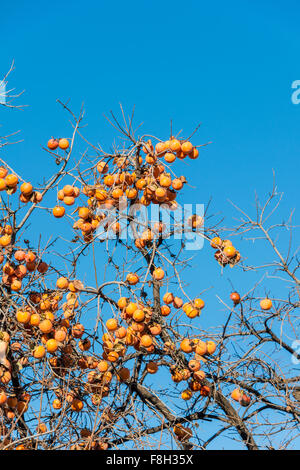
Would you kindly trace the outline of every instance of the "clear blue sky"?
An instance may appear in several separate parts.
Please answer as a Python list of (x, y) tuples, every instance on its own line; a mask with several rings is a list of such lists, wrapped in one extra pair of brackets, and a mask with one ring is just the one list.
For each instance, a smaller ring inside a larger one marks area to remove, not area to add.
[[(144, 121), (144, 131), (164, 138), (168, 136), (170, 118), (176, 130), (188, 135), (198, 122), (202, 122), (201, 130), (194, 139), (196, 143), (213, 142), (196, 162), (183, 166), (187, 179), (196, 189), (186, 189), (186, 201), (204, 203), (213, 195), (213, 212), (226, 212), (231, 224), (233, 212), (227, 198), (248, 209), (253, 203), (255, 189), (261, 196), (271, 189), (273, 168), (279, 189), (285, 193), (281, 214), (287, 214), (299, 198), (299, 140), (300, 106), (291, 103), (292, 82), (300, 78), (300, 61), (299, 2), (269, 1), (159, 1), (55, 1), (50, 2), (22, 1), (4, 2), (1, 6), (1, 56), (0, 73), (4, 74), (14, 58), (16, 68), (9, 84), (26, 92), (19, 101), (29, 106), (20, 112), (0, 110), (1, 132), (5, 134), (20, 128), (23, 143), (6, 151), (4, 156), (26, 179), (38, 180), (41, 164), (44, 172), (53, 170), (41, 148), (51, 135), (71, 135), (67, 116), (56, 102), (57, 98), (68, 101), (75, 112), (84, 101), (88, 126), (84, 134), (94, 142), (100, 142), (108, 150), (114, 133), (102, 116), (111, 109), (117, 111), (120, 101), (129, 112), (136, 105), (136, 122)], [(230, 289), (226, 275), (221, 276), (218, 266), (211, 261), (204, 274), (202, 265), (212, 257), (208, 247), (200, 253), (189, 277), (194, 294), (220, 280), (225, 297)], [(222, 321), (222, 307), (206, 319), (208, 326)], [(235, 276), (236, 289), (242, 285), (238, 272)], [(256, 277), (249, 274), (249, 284)], [(33, 165), (29, 173), (28, 161)]]
[[(197, 161), (201, 190), (204, 195), (213, 193), (217, 205), (228, 196), (236, 200), (246, 198), (256, 189), (262, 192), (269, 188), (272, 168), (276, 169), (278, 184), (291, 200), (296, 198), (297, 166), (299, 153), (298, 138), (300, 107), (291, 103), (291, 82), (300, 78), (298, 2), (268, 1), (217, 1), (212, 4), (203, 1), (171, 2), (167, 1), (109, 2), (88, 0), (84, 3), (77, 1), (51, 2), (51, 7), (45, 2), (6, 2), (1, 6), (1, 73), (6, 72), (13, 57), (17, 65), (11, 83), (19, 89), (27, 90), (22, 101), (30, 106), (22, 113), (13, 113), (7, 118), (7, 129), (19, 127), (25, 140), (18, 153), (19, 159), (29, 151), (33, 163), (39, 162), (41, 157), (38, 146), (48, 138), (49, 133), (62, 133), (67, 127), (66, 117), (55, 102), (56, 98), (70, 100), (75, 111), (84, 100), (87, 115), (88, 135), (107, 144), (111, 135), (101, 115), (111, 109), (117, 110), (119, 101), (129, 110), (136, 104), (137, 121), (143, 121), (145, 130), (161, 135), (169, 131), (169, 119), (173, 119), (175, 128), (189, 132), (200, 120), (203, 124), (199, 141), (213, 140), (205, 159)], [(234, 184), (226, 183), (224, 176), (234, 173)]]

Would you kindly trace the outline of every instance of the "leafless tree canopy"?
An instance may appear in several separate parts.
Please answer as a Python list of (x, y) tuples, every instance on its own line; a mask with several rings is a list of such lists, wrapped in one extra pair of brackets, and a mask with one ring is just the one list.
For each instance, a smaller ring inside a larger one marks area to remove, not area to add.
[[(40, 182), (24, 181), (16, 168), (11, 168), (5, 159), (10, 144), (15, 142), (14, 134), (0, 137), (1, 270), (0, 293), (0, 401), (1, 449), (167, 449), (172, 448), (204, 450), (235, 441), (234, 446), (251, 450), (294, 448), (298, 441), (300, 413), (300, 376), (296, 374), (300, 355), (298, 344), (299, 300), (298, 255), (294, 242), (296, 231), (291, 213), (287, 221), (275, 220), (282, 199), (275, 186), (264, 203), (256, 199), (256, 212), (235, 206), (237, 217), (236, 227), (225, 226), (226, 214), (220, 218), (210, 216), (208, 207), (203, 218), (194, 213), (185, 223), (175, 218), (177, 203), (184, 204), (184, 185), (194, 177), (175, 173), (178, 160), (201, 158), (204, 143), (195, 143), (199, 138), (198, 129), (185, 139), (171, 128), (170, 135), (161, 138), (141, 133), (141, 127), (135, 129), (133, 115), (127, 118), (122, 108), (120, 119), (112, 113), (106, 118), (116, 131), (116, 140), (109, 152), (86, 139), (83, 109), (77, 116), (67, 104), (59, 102), (71, 123), (71, 137), (51, 140), (43, 145), (45, 158), (56, 164), (53, 175), (42, 175)], [(217, 295), (223, 314), (222, 324), (212, 324), (208, 330), (201, 327), (200, 314), (209, 315), (210, 305), (199, 298), (199, 292), (191, 292), (184, 277), (192, 256), (186, 249), (187, 235), (204, 238), (204, 250), (209, 250), (216, 270), (239, 271), (241, 279), (251, 271), (257, 273), (255, 284), (241, 292), (229, 292), (226, 298)], [(133, 210), (137, 205), (144, 210), (156, 206), (169, 213), (170, 225), (160, 219), (136, 222)], [(263, 243), (270, 258), (257, 266), (242, 252), (252, 239), (252, 251)], [(280, 283), (280, 299), (268, 286)], [(15, 107), (11, 90), (5, 107)], [(239, 238), (238, 251), (233, 244)], [(4, 119), (6, 110), (4, 105), (1, 110)]]

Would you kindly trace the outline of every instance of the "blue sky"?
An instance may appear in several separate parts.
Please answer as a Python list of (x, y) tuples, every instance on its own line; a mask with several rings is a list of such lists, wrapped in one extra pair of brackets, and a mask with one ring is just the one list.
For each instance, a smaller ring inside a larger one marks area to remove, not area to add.
[[(83, 101), (86, 111), (86, 138), (99, 143), (108, 151), (115, 134), (102, 116), (112, 110), (117, 112), (120, 101), (128, 112), (136, 106), (136, 123), (144, 121), (143, 131), (164, 138), (168, 137), (170, 118), (176, 131), (183, 129), (183, 134), (188, 135), (200, 121), (203, 125), (194, 140), (197, 144), (212, 141), (196, 162), (180, 163), (191, 187), (186, 189), (185, 201), (205, 203), (213, 196), (212, 211), (225, 213), (231, 225), (234, 212), (227, 199), (253, 211), (254, 190), (262, 197), (271, 189), (273, 168), (279, 190), (285, 192), (280, 212), (280, 218), (294, 208), (299, 197), (299, 139), (300, 105), (291, 104), (292, 82), (300, 78), (299, 43), (299, 2), (267, 1), (185, 1), (136, 1), (124, 2), (84, 1), (54, 1), (50, 4), (40, 1), (4, 3), (1, 7), (1, 43), (0, 73), (4, 75), (14, 58), (16, 69), (11, 77), (10, 85), (25, 92), (19, 102), (29, 105), (22, 111), (0, 110), (1, 132), (8, 133), (20, 128), (23, 142), (6, 150), (4, 157), (26, 179), (38, 180), (42, 166), (44, 174), (54, 169), (41, 147), (51, 135), (70, 136), (71, 132), (67, 116), (56, 102), (57, 98), (70, 101), (70, 105), (76, 113)], [(219, 282), (219, 294), (226, 296), (231, 288), (226, 274), (222, 274), (212, 259), (210, 247), (196, 254), (195, 264), (186, 277), (194, 294)], [(222, 322), (222, 310), (220, 306), (203, 322), (210, 326)], [(236, 288), (241, 288), (240, 272), (233, 275)], [(248, 274), (249, 286), (258, 275)], [(264, 255), (263, 247), (258, 247), (257, 256)]]
[[(168, 132), (171, 117), (177, 130), (182, 129), (187, 133), (199, 122), (203, 122), (198, 141), (213, 141), (205, 159), (197, 161), (203, 194), (213, 194), (217, 204), (228, 196), (234, 199), (248, 199), (255, 189), (265, 192), (270, 186), (272, 168), (276, 170), (278, 185), (293, 200), (297, 196), (295, 167), (298, 160), (298, 130), (300, 107), (291, 103), (291, 82), (299, 78), (299, 37), (297, 15), (300, 6), (295, 2), (269, 2), (237, 1), (208, 3), (199, 1), (177, 2), (92, 2), (51, 2), (51, 8), (45, 3), (31, 1), (31, 8), (24, 2), (2, 5), (2, 15), (13, 18), (13, 23), (5, 20), (1, 30), (1, 73), (5, 73), (13, 57), (17, 67), (10, 84), (27, 91), (21, 100), (30, 106), (23, 112), (6, 115), (8, 129), (17, 127), (21, 129), (24, 142), (16, 155), (21, 161), (23, 152), (30, 152), (33, 163), (39, 162), (41, 157), (39, 145), (48, 138), (49, 133), (63, 133), (68, 124), (55, 99), (71, 100), (72, 108), (77, 111), (81, 103), (85, 103), (88, 126), (86, 134), (108, 145), (112, 134), (101, 115), (117, 108), (120, 101), (129, 112), (135, 104), (137, 120), (145, 123), (144, 129), (160, 135)], [(224, 175), (235, 174), (234, 184), (224, 183)]]

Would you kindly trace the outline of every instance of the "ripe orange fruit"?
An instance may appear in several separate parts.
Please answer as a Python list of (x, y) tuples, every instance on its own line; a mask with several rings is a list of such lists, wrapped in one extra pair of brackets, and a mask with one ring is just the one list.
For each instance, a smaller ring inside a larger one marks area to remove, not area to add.
[(272, 307), (272, 302), (269, 298), (265, 298), (260, 301), (260, 306), (262, 310), (270, 310)]
[(237, 387), (236, 390), (235, 388), (231, 394), (232, 399), (236, 401), (239, 401), (241, 397), (241, 393), (239, 389)]
[(0, 237), (0, 246), (6, 247), (7, 246), (11, 243), (11, 236), (6, 234)]
[(203, 299), (198, 298), (194, 299), (194, 306), (199, 309), (200, 309), (204, 308), (205, 304), (206, 303), (202, 300)]
[(195, 147), (194, 146), (192, 150), (190, 154), (189, 152), (189, 158), (194, 159), (195, 159), (199, 156), (199, 152), (197, 148)]
[(40, 322), (40, 315), (37, 313), (33, 313), (30, 318), (30, 324), (33, 326), (38, 326)]
[(40, 301), (39, 303), (39, 307), (42, 311), (46, 311), (50, 309), (51, 308), (51, 304), (50, 300), (46, 297), (43, 296)]
[(152, 325), (149, 328), (150, 331), (153, 336), (156, 336), (160, 334), (162, 330), (161, 326), (159, 325), (161, 324), (156, 323)]
[(47, 431), (47, 427), (45, 423), (41, 422), (41, 424), (40, 422), (36, 429), (37, 432), (42, 433), (46, 433)]
[(63, 200), (65, 196), (65, 195), (63, 191), (64, 190), (59, 190), (57, 194), (57, 196), (58, 200), (63, 201)]
[(187, 389), (183, 391), (181, 395), (182, 399), (185, 400), (190, 400), (192, 397), (192, 391), (189, 389)]
[(155, 191), (155, 195), (157, 199), (162, 200), (166, 198), (167, 193), (165, 189), (161, 187), (158, 187)]
[(102, 161), (97, 164), (97, 171), (102, 174), (103, 174), (107, 173), (108, 169), (108, 164), (104, 161)]
[(144, 331), (145, 329), (145, 324), (140, 322), (135, 322), (134, 320), (131, 324), (130, 329), (131, 329), (135, 332), (139, 332), (140, 333)]
[(113, 185), (115, 181), (114, 176), (109, 174), (105, 176), (103, 181), (105, 185), (109, 187), (113, 186)]
[(146, 162), (151, 165), (154, 165), (157, 160), (157, 156), (149, 154), (147, 154), (145, 158)]
[(118, 328), (115, 332), (115, 334), (116, 338), (121, 339), (125, 338), (127, 333), (127, 332), (126, 328), (122, 327)]
[(75, 198), (72, 196), (65, 196), (63, 200), (64, 204), (65, 204), (69, 206), (73, 205), (75, 202)]
[(53, 408), (58, 410), (61, 409), (62, 405), (61, 399), (60, 401), (57, 397), (56, 399), (53, 400), (52, 404)]
[(216, 350), (216, 345), (214, 341), (208, 341), (206, 342), (207, 352), (209, 354), (213, 354)]
[(73, 186), (73, 196), (76, 198), (79, 196), (81, 191), (80, 192), (80, 188)]
[(153, 151), (153, 146), (151, 140), (149, 139), (146, 144), (142, 147), (143, 152), (147, 154), (148, 153)]
[(0, 405), (2, 405), (6, 403), (7, 401), (7, 396), (4, 390), (0, 390)]
[(10, 225), (6, 225), (5, 224), (4, 229), (5, 234), (11, 235), (13, 231), (12, 227)]
[(133, 314), (138, 308), (137, 304), (133, 302), (129, 302), (126, 308), (126, 313), (131, 317)]
[(162, 317), (163, 316), (168, 316), (170, 314), (171, 310), (169, 306), (167, 305), (162, 305), (160, 310), (161, 310)]
[(83, 222), (85, 223), (82, 223), (80, 227), (83, 233), (85, 234), (89, 234), (92, 230), (92, 228), (93, 228), (91, 224), (87, 222)]
[(26, 311), (18, 310), (16, 314), (16, 318), (19, 323), (25, 324), (29, 323), (31, 316), (30, 312)]
[(230, 298), (234, 303), (236, 305), (240, 303), (240, 297), (239, 293), (235, 292), (232, 292), (230, 296)]
[(69, 142), (66, 138), (63, 138), (59, 139), (59, 147), (64, 150), (66, 150), (69, 146)]
[(13, 267), (8, 263), (6, 263), (3, 267), (3, 272), (9, 276), (12, 276), (13, 275), (15, 271)]
[(173, 302), (173, 306), (178, 309), (182, 307), (183, 305), (183, 300), (180, 298), (176, 296), (175, 295)]
[(160, 176), (159, 181), (160, 185), (167, 188), (171, 186), (172, 182), (171, 177), (163, 174), (163, 175)]
[(194, 372), (196, 372), (200, 370), (200, 361), (198, 361), (194, 359), (192, 360), (190, 360), (188, 365), (190, 370)]
[(187, 338), (183, 340), (182, 341), (180, 345), (180, 349), (186, 353), (188, 353), (192, 352), (193, 348), (192, 349), (191, 341)]
[(63, 191), (64, 196), (73, 196), (74, 194), (74, 187), (71, 185), (66, 185), (64, 186), (62, 191)]
[(52, 211), (54, 216), (57, 218), (60, 218), (64, 216), (65, 212), (65, 208), (61, 206), (55, 206)]
[(108, 365), (107, 361), (103, 360), (102, 360), (98, 363), (97, 367), (100, 372), (106, 372), (108, 369)]
[(31, 251), (30, 251), (25, 255), (25, 259), (26, 263), (34, 262), (36, 258), (36, 255)]
[(190, 154), (192, 152), (193, 148), (192, 144), (190, 143), (192, 142), (187, 141), (181, 144), (182, 153), (183, 152), (185, 154)]
[(145, 315), (144, 311), (140, 309), (136, 309), (134, 312), (132, 317), (135, 322), (140, 322), (144, 321), (145, 317)]
[(193, 380), (189, 383), (189, 387), (191, 391), (196, 392), (200, 391), (202, 387), (202, 386), (198, 381), (194, 380)]
[(23, 444), (19, 444), (21, 445), (16, 446), (15, 450), (20, 451), (24, 451), (29, 449)]
[(6, 177), (8, 173), (8, 171), (5, 167), (1, 166), (0, 167), (0, 178), (2, 179)]
[(39, 329), (44, 333), (50, 333), (52, 329), (53, 325), (51, 321), (48, 319), (44, 319), (46, 320), (41, 321), (39, 325)]
[(201, 370), (196, 370), (198, 371), (194, 371), (193, 378), (198, 381), (200, 382), (204, 380), (206, 376), (205, 372)]
[(205, 397), (210, 395), (211, 391), (210, 387), (205, 385), (204, 384), (201, 388), (200, 393), (202, 396), (206, 396)]
[(9, 383), (11, 379), (11, 374), (7, 369), (3, 374), (1, 378), (1, 382), (5, 385)]
[(32, 183), (23, 183), (20, 188), (20, 191), (25, 195), (30, 195), (32, 193), (33, 189), (32, 185), (30, 184)]
[(141, 178), (137, 180), (135, 184), (136, 188), (140, 190), (144, 189), (147, 184), (146, 180), (143, 178)]
[(199, 340), (196, 346), (196, 350), (195, 348), (196, 354), (197, 354), (201, 356), (205, 355), (207, 352), (207, 344), (203, 341)]
[(14, 255), (15, 259), (18, 261), (24, 261), (25, 259), (26, 254), (25, 252), (21, 250), (17, 250)]
[(155, 150), (157, 154), (161, 154), (166, 150), (166, 146), (164, 142), (158, 142), (155, 147)]
[(139, 238), (137, 238), (134, 243), (135, 243), (135, 246), (139, 249), (141, 249), (145, 247), (146, 243), (146, 241)]
[(129, 273), (126, 277), (126, 282), (127, 280), (128, 284), (132, 285), (136, 285), (139, 281), (139, 276), (135, 273)]
[(109, 331), (113, 331), (117, 329), (118, 327), (118, 323), (116, 319), (112, 318), (110, 319), (108, 319), (106, 323), (106, 326)]
[(229, 245), (224, 247), (224, 255), (229, 258), (230, 258), (234, 257), (236, 253), (236, 249), (233, 246)]
[(57, 288), (62, 289), (67, 289), (69, 285), (69, 283), (68, 279), (64, 277), (60, 277), (59, 279), (58, 277), (56, 284)]
[(48, 352), (53, 353), (57, 351), (58, 347), (58, 345), (56, 339), (49, 339), (46, 343), (46, 347)]
[(195, 318), (200, 315), (199, 309), (196, 309), (191, 306), (191, 308), (190, 308), (186, 311), (186, 315), (190, 318)]
[(42, 201), (43, 197), (42, 193), (38, 191), (35, 191), (33, 194), (33, 201), (34, 203), (38, 203)]
[(181, 151), (181, 146), (180, 141), (176, 139), (172, 139), (170, 142), (169, 147), (173, 152), (177, 152)]
[(65, 330), (63, 329), (59, 329), (55, 331), (54, 335), (54, 339), (58, 342), (64, 342), (67, 336), (67, 334)]
[(47, 145), (49, 149), (54, 150), (58, 147), (59, 143), (57, 139), (55, 139), (51, 138), (48, 142)]
[(16, 175), (12, 174), (8, 174), (5, 179), (6, 185), (10, 188), (16, 187), (16, 186), (18, 183), (18, 177)]
[(127, 298), (125, 297), (121, 297), (118, 301), (117, 303), (119, 308), (122, 310), (122, 309), (126, 308), (127, 304)]
[(77, 324), (73, 326), (72, 331), (73, 336), (76, 338), (81, 338), (85, 330), (84, 326), (82, 324), (78, 323)]
[(117, 200), (121, 198), (123, 195), (123, 190), (120, 188), (115, 188), (112, 192), (112, 198)]
[(0, 191), (2, 191), (6, 189), (7, 187), (6, 182), (4, 178), (0, 178)]
[(41, 346), (37, 346), (34, 350), (33, 355), (36, 359), (40, 359), (44, 357), (46, 353), (46, 351), (44, 347), (45, 346), (39, 345)]
[(182, 179), (176, 178), (172, 181), (172, 186), (174, 190), (178, 190), (182, 189), (183, 185), (182, 181), (180, 180)]
[(137, 190), (134, 188), (128, 188), (126, 191), (126, 195), (128, 199), (135, 199), (137, 196)]
[(165, 275), (165, 273), (163, 269), (161, 268), (156, 268), (153, 272), (153, 274), (152, 275), (155, 280), (159, 280), (159, 281), (163, 279)]
[(165, 304), (169, 304), (173, 302), (174, 298), (173, 294), (168, 292), (163, 296), (163, 301)]
[(166, 154), (165, 152), (164, 158), (167, 163), (173, 163), (176, 159), (176, 155), (174, 153), (168, 152)]
[(107, 355), (107, 360), (110, 362), (117, 362), (117, 361), (119, 358), (119, 353), (118, 355), (117, 351), (109, 351)]
[(150, 335), (143, 335), (140, 340), (140, 342), (141, 346), (146, 347), (150, 347), (153, 343), (153, 341)]

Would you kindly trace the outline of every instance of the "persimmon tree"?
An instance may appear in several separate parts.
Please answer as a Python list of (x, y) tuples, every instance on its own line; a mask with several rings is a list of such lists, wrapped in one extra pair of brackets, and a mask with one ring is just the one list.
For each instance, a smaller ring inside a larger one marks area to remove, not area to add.
[[(16, 167), (9, 166), (9, 136), (0, 139), (1, 268), (0, 295), (0, 401), (1, 449), (156, 449), (163, 448), (204, 449), (219, 445), (218, 438), (226, 436), (250, 450), (269, 448), (289, 448), (298, 437), (300, 413), (300, 376), (294, 371), (300, 356), (297, 350), (299, 288), (297, 251), (292, 252), (293, 242), (284, 238), (294, 230), (291, 217), (285, 224), (272, 221), (281, 200), (275, 187), (264, 205), (257, 202), (254, 217), (236, 206), (241, 219), (234, 228), (223, 227), (220, 221), (209, 226), (209, 217), (195, 213), (179, 220), (174, 216), (178, 206), (184, 204), (184, 185), (194, 176), (175, 174), (178, 160), (204, 158), (203, 146), (196, 143), (196, 132), (185, 138), (171, 133), (161, 139), (133, 129), (133, 117), (126, 119), (122, 109), (122, 121), (112, 115), (109, 121), (121, 138), (108, 152), (84, 137), (83, 110), (77, 117), (66, 104), (59, 102), (71, 120), (72, 132), (68, 137), (51, 137), (43, 146), (44, 155), (56, 163), (56, 171), (41, 182), (23, 180)], [(239, 270), (241, 278), (251, 272), (268, 273), (242, 292), (229, 291), (226, 298), (218, 297), (224, 315), (222, 324), (212, 324), (208, 330), (201, 327), (201, 315), (209, 315), (210, 307), (198, 292), (188, 292), (184, 276), (191, 258), (185, 249), (187, 236), (200, 237), (204, 242), (204, 250), (209, 250), (216, 270)], [(249, 265), (242, 249), (250, 240), (268, 245), (275, 256), (260, 266)], [(271, 293), (268, 282), (271, 273), (284, 287), (281, 299)], [(158, 218), (139, 217), (137, 213), (150, 210), (154, 205), (158, 208)], [(50, 222), (43, 227), (35, 222), (41, 213)], [(277, 237), (282, 231), (284, 243), (281, 247)], [(162, 213), (170, 215), (166, 223)], [(83, 152), (76, 151), (80, 142)], [(38, 226), (42, 237), (36, 236)]]

